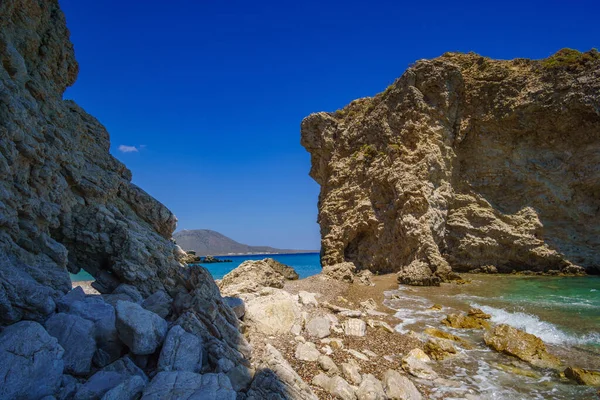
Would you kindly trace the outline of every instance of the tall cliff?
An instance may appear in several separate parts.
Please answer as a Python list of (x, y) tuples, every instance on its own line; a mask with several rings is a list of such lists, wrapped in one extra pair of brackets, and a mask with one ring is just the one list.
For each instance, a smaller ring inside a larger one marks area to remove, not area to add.
[(447, 53), (437, 59), (417, 61), (392, 85), (375, 97), (356, 100), (337, 112), (312, 114), (302, 121), (302, 144), (312, 155), (311, 175), (321, 186), (319, 202), (323, 266), (351, 260), (359, 267), (382, 272), (400, 271), (400, 282), (417, 284), (435, 284), (451, 270), (466, 271), (489, 265), (496, 266), (500, 271), (523, 270), (577, 270), (578, 265), (592, 272), (600, 272), (600, 54), (594, 50), (584, 53), (566, 49), (545, 60), (516, 59), (509, 61), (494, 60), (474, 54)]
[(64, 90), (76, 80), (78, 70), (64, 17), (56, 1), (22, 1), (2, 1), (0, 7), (0, 161), (0, 322), (13, 322), (23, 318), (38, 319), (54, 310), (53, 300), (71, 288), (68, 271), (75, 273), (84, 268), (98, 279), (98, 287), (108, 292), (121, 282), (133, 284), (147, 294), (174, 284), (170, 279), (180, 266), (176, 258), (176, 247), (170, 239), (177, 220), (168, 209), (130, 182), (132, 173), (109, 153), (109, 135), (102, 125), (73, 102), (61, 100)]

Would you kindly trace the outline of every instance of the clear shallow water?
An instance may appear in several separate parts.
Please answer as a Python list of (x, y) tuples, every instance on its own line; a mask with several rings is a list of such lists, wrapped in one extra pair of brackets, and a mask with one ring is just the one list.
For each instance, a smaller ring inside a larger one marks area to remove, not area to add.
[[(474, 282), (466, 285), (445, 284), (438, 288), (401, 286), (398, 290), (387, 292), (386, 304), (397, 311), (395, 316), (402, 320), (395, 329), (402, 332), (410, 330), (421, 332), (428, 327), (442, 329), (464, 338), (475, 344), (475, 348), (471, 350), (462, 349), (459, 356), (434, 365), (443, 377), (452, 381), (447, 384), (434, 384), (434, 397), (439, 399), (462, 398), (468, 393), (483, 399), (597, 399), (596, 389), (577, 385), (559, 377), (554, 371), (533, 369), (515, 358), (500, 354), (487, 348), (483, 342), (481, 331), (453, 329), (443, 326), (440, 322), (447, 314), (467, 310), (471, 307), (478, 307), (492, 315), (492, 322), (508, 324), (540, 337), (548, 344), (548, 348), (568, 365), (596, 369), (600, 369), (600, 277), (571, 278), (551, 277), (531, 277), (471, 275), (464, 274)], [(517, 367), (532, 376), (517, 375), (505, 369)], [(443, 305), (442, 311), (427, 310), (435, 303)]]
[[(212, 275), (214, 279), (220, 279), (226, 274), (237, 267), (246, 260), (261, 260), (265, 258), (272, 258), (282, 263), (290, 266), (294, 268), (301, 278), (305, 278), (317, 274), (321, 272), (321, 267), (319, 253), (302, 253), (300, 254), (272, 254), (254, 255), (232, 256), (220, 256), (215, 258), (233, 260), (229, 263), (222, 263), (200, 264), (207, 269)], [(83, 270), (77, 274), (71, 274), (71, 280), (75, 282), (78, 281), (89, 281), (95, 279), (89, 274)]]

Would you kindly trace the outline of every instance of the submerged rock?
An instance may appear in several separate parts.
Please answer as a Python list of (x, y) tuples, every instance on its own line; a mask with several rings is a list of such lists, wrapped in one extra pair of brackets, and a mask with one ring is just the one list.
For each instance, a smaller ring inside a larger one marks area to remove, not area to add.
[(484, 335), (484, 340), (487, 345), (494, 350), (514, 356), (537, 367), (558, 369), (561, 364), (560, 360), (555, 356), (548, 352), (545, 345), (541, 339), (535, 336), (505, 324), (497, 325), (493, 330), (487, 331)]
[(447, 315), (445, 319), (441, 321), (444, 324), (453, 328), (464, 329), (484, 329), (486, 330), (492, 328), (488, 320), (490, 317), (490, 315), (484, 313), (478, 309), (471, 309), (467, 314), (463, 313), (459, 314), (451, 314)]
[(580, 384), (585, 385), (592, 386), (596, 386), (600, 387), (600, 371), (583, 369), (579, 368), (569, 367), (564, 372), (566, 377), (575, 381)]
[(433, 359), (439, 361), (454, 355), (458, 352), (450, 340), (446, 339), (438, 338), (430, 338), (426, 343), (424, 347), (425, 353), (429, 355)]
[(431, 380), (437, 378), (437, 373), (427, 364), (432, 360), (422, 350), (418, 349), (412, 349), (402, 360), (402, 367), (405, 371), (414, 376), (418, 378), (427, 379)]

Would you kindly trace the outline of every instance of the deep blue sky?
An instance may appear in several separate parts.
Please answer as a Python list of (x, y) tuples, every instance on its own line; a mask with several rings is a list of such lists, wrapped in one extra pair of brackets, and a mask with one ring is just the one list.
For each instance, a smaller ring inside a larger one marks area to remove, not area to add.
[[(391, 83), (416, 59), (436, 57), (447, 51), (472, 51), (495, 58), (545, 58), (564, 46), (584, 50), (599, 46), (598, 1), (508, 1), (504, 2), (400, 1), (219, 1), (99, 1), (61, 0), (80, 67), (79, 81), (64, 94), (100, 120), (111, 134), (112, 153), (133, 171), (133, 181), (168, 206), (179, 218), (179, 229), (209, 228), (248, 244), (293, 248), (319, 248), (319, 231), (316, 223), (318, 186), (308, 175), (311, 159), (299, 143), (299, 121), (312, 112), (337, 110), (356, 98), (374, 95)], [(134, 146), (138, 151), (123, 153), (118, 146)]]

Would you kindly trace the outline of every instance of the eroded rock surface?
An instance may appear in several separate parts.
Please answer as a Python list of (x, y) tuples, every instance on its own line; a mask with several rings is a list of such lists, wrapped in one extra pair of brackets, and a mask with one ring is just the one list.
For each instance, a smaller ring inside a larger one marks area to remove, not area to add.
[(302, 121), (302, 144), (312, 155), (311, 176), (320, 184), (319, 219), (324, 270), (343, 262), (352, 262), (360, 269), (383, 272), (400, 271), (399, 282), (420, 285), (436, 285), (452, 270), (463, 271), (494, 265), (500, 273), (518, 269), (540, 271), (555, 269), (566, 271), (577, 265), (594, 272), (600, 264), (600, 170), (596, 167), (600, 162), (600, 54), (592, 52), (571, 56), (572, 62), (555, 62), (560, 54), (541, 61), (521, 59), (498, 61), (472, 54), (447, 53), (436, 59), (418, 61), (384, 92), (374, 97), (356, 100), (337, 112), (312, 114)]

